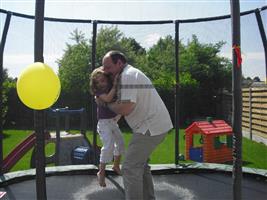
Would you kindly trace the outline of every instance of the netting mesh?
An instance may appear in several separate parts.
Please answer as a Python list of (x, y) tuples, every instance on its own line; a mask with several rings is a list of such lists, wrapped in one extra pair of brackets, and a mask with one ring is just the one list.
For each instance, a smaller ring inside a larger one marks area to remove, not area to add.
[[(12, 16), (7, 38), (4, 57), (4, 68), (7, 68), (11, 77), (17, 77), (20, 71), (28, 64), (32, 63), (33, 59), (34, 31), (34, 20)], [(256, 19), (254, 13), (241, 17), (241, 42), (243, 61), (243, 73), (245, 77), (249, 76), (252, 78), (257, 76), (264, 80), (265, 69), (263, 47)], [(67, 43), (72, 44), (75, 42), (71, 39), (71, 33), (76, 29), (82, 32), (89, 41), (92, 36), (92, 24), (80, 23), (52, 22), (46, 21), (44, 29), (44, 55), (45, 61), (49, 64), (57, 71), (58, 67), (55, 61), (62, 56)], [(180, 41), (185, 44), (192, 39), (192, 35), (196, 35), (198, 39), (201, 43), (210, 43), (214, 44), (220, 41), (224, 41), (225, 43), (222, 48), (220, 54), (231, 59), (231, 20), (228, 19), (214, 21), (191, 23), (180, 23)], [(143, 48), (148, 49), (158, 42), (158, 40), (169, 35), (174, 38), (174, 24), (165, 24), (161, 25), (117, 25), (117, 28), (127, 37), (134, 38)], [(1, 36), (3, 31), (6, 15), (0, 12)], [(266, 10), (261, 12), (264, 27), (266, 28)], [(98, 29), (105, 27), (109, 27), (112, 25), (103, 25), (99, 24)]]
[(265, 80), (264, 73), (265, 75), (265, 69), (264, 52), (263, 45), (259, 30), (257, 27), (257, 22), (254, 14), (250, 14), (252, 15), (243, 16), (240, 21), (241, 25), (241, 49), (243, 61), (243, 68), (242, 68), (244, 76), (247, 77), (248, 73), (251, 78), (253, 78), (257, 76), (261, 78), (261, 80)]
[[(160, 40), (169, 37), (174, 44), (168, 48), (162, 48), (161, 57), (157, 60), (163, 60), (168, 56), (174, 58), (167, 64), (166, 68), (170, 68), (175, 81), (175, 50), (174, 46), (175, 32), (175, 24), (139, 25), (113, 25), (100, 23), (97, 27), (96, 60), (96, 67), (100, 67), (102, 56), (105, 54), (104, 49), (117, 49), (116, 42), (123, 42), (125, 38), (134, 40), (138, 48), (143, 49), (144, 53), (150, 52), (153, 47), (158, 44)], [(91, 61), (93, 29), (92, 23), (79, 23), (63, 22), (45, 21), (44, 26), (44, 62), (48, 64), (57, 72), (60, 67), (59, 63), (70, 46), (76, 45), (79, 38), (75, 38), (75, 32), (81, 34), (89, 48), (86, 56), (88, 56), (88, 68), (86, 78), (92, 69)], [(12, 16), (6, 42), (3, 61), (4, 68), (8, 69), (8, 75), (14, 78), (20, 74), (21, 70), (34, 61), (34, 20), (20, 17)], [(219, 55), (230, 60), (232, 59), (232, 47), (231, 18), (219, 20), (189, 23), (180, 23), (179, 28), (179, 39), (182, 45), (186, 46), (195, 35), (201, 44), (210, 44), (214, 45), (220, 42), (224, 42)], [(241, 17), (241, 49), (243, 61), (242, 69), (244, 77), (251, 77), (252, 79), (257, 76), (262, 80), (265, 80), (265, 69), (264, 50), (257, 22), (254, 13)], [(203, 116), (205, 111), (206, 116), (212, 115), (217, 112), (227, 121), (231, 123), (231, 110), (229, 107), (226, 114), (220, 110), (225, 102), (214, 99), (205, 101), (198, 107), (193, 106), (197, 96), (190, 94), (192, 98), (188, 106), (182, 112), (190, 113), (193, 115), (185, 115), (183, 120), (186, 122), (187, 118), (191, 117), (191, 121)], [(76, 93), (71, 96), (76, 102), (66, 100), (66, 94), (57, 106), (63, 107), (78, 104), (76, 103), (82, 101), (81, 108), (85, 106), (88, 112), (88, 124), (91, 129), (92, 118), (91, 114), (89, 96), (81, 96), (85, 93)], [(13, 122), (19, 127), (32, 124), (32, 112), (18, 112), (18, 109), (12, 110), (11, 108), (7, 116), (8, 120)], [(161, 91), (162, 98), (167, 105), (173, 120), (175, 119), (174, 98), (173, 90), (167, 94)], [(99, 40), (99, 33), (104, 33), (103, 30), (115, 30), (115, 32), (109, 32), (109, 34), (117, 34), (117, 41), (114, 41), (115, 46), (107, 46), (110, 42), (108, 40), (110, 35), (102, 36), (102, 44)], [(144, 67), (137, 65), (141, 63), (135, 60), (135, 54), (131, 55), (131, 49), (123, 49), (129, 56), (131, 62), (138, 68)], [(0, 36), (2, 37), (6, 14), (0, 12)], [(265, 9), (261, 14), (265, 30), (267, 29), (267, 12)], [(150, 65), (145, 69), (151, 79), (150, 71), (156, 66)], [(201, 145), (201, 135), (195, 138), (196, 145)], [(77, 128), (80, 125), (78, 120), (74, 120)], [(181, 105), (188, 105), (183, 102), (183, 96), (181, 96)], [(182, 144), (179, 151), (184, 152), (184, 147)], [(78, 82), (88, 81), (79, 78)], [(227, 140), (224, 137), (223, 142)], [(185, 66), (181, 65), (181, 69)], [(161, 78), (159, 73), (158, 78)], [(79, 107), (74, 108), (79, 110)], [(20, 110), (25, 111), (25, 108)]]
[(34, 47), (34, 21), (30, 19), (24, 19), (19, 17), (13, 16), (11, 18), (10, 25), (7, 36), (5, 48), (5, 52), (3, 58), (3, 66), (8, 69), (8, 74), (13, 77), (16, 78), (23, 68), (34, 61), (34, 53), (33, 55)]
[(57, 60), (58, 60), (63, 57), (64, 52), (67, 48), (67, 44), (72, 45), (75, 43), (75, 42), (73, 34), (75, 30), (84, 34), (85, 35), (83, 36), (89, 40), (92, 36), (92, 25), (90, 24), (79, 23), (57, 22), (52, 22), (46, 21), (44, 25), (44, 61), (52, 67), (57, 71), (59, 66), (58, 65)]
[(164, 38), (168, 35), (170, 35), (174, 38), (174, 24), (164, 24), (160, 25), (119, 25), (117, 26), (119, 30), (120, 30), (124, 33), (126, 37), (130, 37), (135, 38), (138, 43), (140, 43), (140, 45), (146, 49), (148, 49), (154, 45), (158, 41), (160, 37)]

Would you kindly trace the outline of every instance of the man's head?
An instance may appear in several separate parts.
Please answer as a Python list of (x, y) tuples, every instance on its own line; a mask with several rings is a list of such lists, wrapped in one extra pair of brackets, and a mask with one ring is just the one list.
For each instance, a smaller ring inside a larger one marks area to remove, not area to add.
[(110, 51), (103, 57), (102, 64), (104, 68), (104, 71), (109, 74), (112, 74), (113, 76), (121, 72), (121, 71), (127, 62), (125, 55), (119, 51)]

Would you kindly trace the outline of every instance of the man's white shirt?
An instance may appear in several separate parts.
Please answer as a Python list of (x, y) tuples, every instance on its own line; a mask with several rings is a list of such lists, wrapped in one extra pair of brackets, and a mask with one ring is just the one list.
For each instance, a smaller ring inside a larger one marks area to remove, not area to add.
[(173, 125), (168, 111), (166, 107), (161, 98), (148, 77), (142, 72), (136, 68), (135, 68), (130, 65), (126, 65), (121, 75), (120, 88), (118, 100), (122, 102), (132, 102), (136, 104), (134, 109), (129, 115), (125, 116), (126, 121), (135, 133), (141, 133), (145, 134), (148, 130), (152, 136), (161, 134), (166, 132), (173, 128)]

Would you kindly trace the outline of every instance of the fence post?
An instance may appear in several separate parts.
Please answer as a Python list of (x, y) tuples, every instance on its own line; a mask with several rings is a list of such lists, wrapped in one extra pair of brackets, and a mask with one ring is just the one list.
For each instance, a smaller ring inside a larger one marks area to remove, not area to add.
[(60, 139), (61, 141), (60, 134), (60, 110), (58, 109), (55, 110), (56, 118), (56, 141), (55, 156), (55, 165), (58, 166), (59, 164), (60, 148), (60, 141), (61, 143)]
[[(65, 115), (65, 131), (68, 132), (70, 131), (70, 117), (68, 112), (66, 112)], [(65, 107), (66, 110), (68, 110), (68, 107)]]
[(250, 140), (252, 140), (252, 89), (250, 86), (249, 91), (249, 128)]

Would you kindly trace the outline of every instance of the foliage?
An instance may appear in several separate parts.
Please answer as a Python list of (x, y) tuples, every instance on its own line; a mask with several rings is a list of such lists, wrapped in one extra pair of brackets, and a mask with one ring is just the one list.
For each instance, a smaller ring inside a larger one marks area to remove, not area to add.
[(2, 106), (3, 104), (2, 111), (2, 125), (4, 125), (6, 121), (6, 117), (8, 110), (8, 98), (9, 94), (12, 89), (15, 89), (16, 85), (15, 87), (15, 81), (8, 77), (7, 69), (4, 69), (3, 72), (3, 83), (2, 100)]
[(170, 75), (175, 77), (175, 54), (174, 49), (175, 51), (174, 45), (174, 41), (171, 36), (167, 36), (166, 38), (160, 38), (158, 42), (148, 50), (147, 55), (147, 65), (144, 69), (145, 72), (151, 76), (149, 77), (153, 80), (157, 79), (161, 76), (162, 72), (163, 72)]
[[(218, 55), (225, 42), (219, 42), (215, 44), (204, 44), (200, 43), (194, 34), (191, 40), (185, 45), (181, 43), (179, 45), (180, 54), (179, 55), (179, 88), (180, 104), (182, 116), (180, 118), (182, 123), (188, 118), (192, 118), (205, 115), (214, 115), (216, 103), (219, 101), (218, 97), (224, 88), (231, 89), (231, 69), (229, 60)], [(133, 38), (125, 36), (115, 25), (111, 27), (102, 27), (98, 32), (96, 40), (97, 47), (96, 50), (96, 67), (101, 66), (102, 58), (107, 51), (113, 49), (122, 51), (128, 59), (128, 62), (141, 70), (148, 75), (164, 100), (173, 118), (174, 118), (174, 98), (176, 79), (175, 73), (176, 69), (175, 62), (175, 42), (171, 35), (159, 39), (157, 43), (147, 50), (146, 50)], [(75, 43), (74, 45), (67, 44), (64, 54), (59, 61), (60, 68), (59, 71), (59, 76), (61, 80), (63, 94), (72, 94), (70, 95), (65, 95), (63, 99), (76, 98), (76, 104), (86, 96), (88, 89), (88, 77), (92, 69), (90, 52), (92, 44), (92, 40), (86, 40), (83, 33), (75, 30), (71, 35)]]
[(88, 80), (90, 60), (89, 60), (91, 49), (88, 44), (88, 42), (85, 38), (83, 33), (80, 32), (76, 29), (71, 35), (71, 39), (75, 41), (75, 44), (72, 45), (67, 43), (66, 45), (66, 49), (64, 50), (64, 54), (61, 59), (58, 60), (59, 68), (59, 75), (61, 83), (62, 91), (69, 93), (75, 94), (88, 91)]
[[(191, 107), (190, 112), (192, 113), (191, 117), (197, 117), (212, 116), (216, 117), (217, 113), (216, 112), (216, 104), (220, 103), (221, 99), (220, 99), (223, 89), (231, 89), (231, 64), (229, 60), (218, 55), (222, 46), (224, 45), (224, 42), (219, 42), (215, 44), (204, 44), (200, 43), (195, 35), (193, 35), (192, 40), (187, 43), (182, 50), (180, 56), (180, 60), (181, 72), (190, 72), (192, 80), (196, 80), (199, 85), (198, 88), (193, 89), (192, 94), (183, 94), (186, 96), (183, 96), (186, 102), (186, 107)], [(190, 116), (185, 117), (190, 119)], [(192, 103), (192, 96), (193, 98), (194, 99)]]
[[(219, 52), (224, 43), (222, 41), (215, 44), (201, 44), (193, 34), (191, 42), (189, 40), (187, 45), (179, 44), (179, 48), (180, 52), (179, 57), (179, 88), (180, 88), (179, 92), (181, 112), (180, 120), (183, 122), (188, 118), (192, 118), (205, 115), (214, 115), (214, 110), (209, 108), (214, 108), (218, 100), (213, 97), (219, 96), (224, 88), (231, 89), (231, 69), (229, 60), (218, 55)], [(143, 72), (149, 76), (160, 93), (163, 99), (166, 99), (165, 103), (167, 106), (171, 114), (174, 113), (174, 102), (173, 98), (176, 81), (175, 74), (176, 70), (175, 63), (175, 44), (174, 40), (171, 36), (167, 36), (164, 38), (160, 38), (157, 43), (148, 50), (146, 56), (140, 61), (138, 66)]]
[(188, 42), (187, 46), (186, 46), (181, 54), (181, 65), (183, 71), (189, 71), (192, 75), (192, 77), (200, 82), (201, 87), (208, 89), (212, 89), (212, 91), (217, 91), (221, 88), (226, 88), (231, 89), (231, 64), (229, 60), (225, 58), (218, 55), (222, 46), (224, 45), (224, 42), (219, 42), (215, 44), (201, 44), (195, 35), (193, 35), (192, 40)]
[(260, 82), (261, 81), (259, 77), (257, 76), (253, 78), (253, 81), (256, 82)]
[(113, 27), (102, 27), (99, 31), (97, 35), (96, 44), (97, 44), (96, 55), (96, 67), (101, 66), (102, 64), (102, 58), (105, 53), (111, 50), (118, 50), (122, 52), (126, 55), (128, 62), (129, 63), (134, 65), (139, 56), (144, 54), (145, 53), (145, 49), (133, 38), (129, 37), (129, 38), (124, 36), (124, 34), (115, 26), (111, 26)]
[[(86, 39), (84, 36), (84, 34), (76, 29), (71, 34), (71, 38), (74, 42), (74, 44), (66, 44), (66, 48), (62, 57), (58, 61), (59, 67), (59, 77), (61, 81), (62, 88), (61, 95), (56, 107), (68, 106), (72, 109), (73, 108), (86, 107), (89, 112), (90, 106), (88, 103), (90, 98), (89, 93), (89, 76), (92, 69), (91, 52), (92, 44), (92, 40)], [(120, 32), (116, 26), (108, 28), (102, 27), (98, 32), (96, 40), (97, 47), (96, 52), (96, 60), (95, 67), (101, 66), (102, 60), (103, 55), (108, 51), (112, 49), (119, 50), (125, 53), (130, 63), (134, 64), (139, 55), (145, 54), (145, 49), (132, 38), (128, 38), (124, 36), (122, 32)]]

